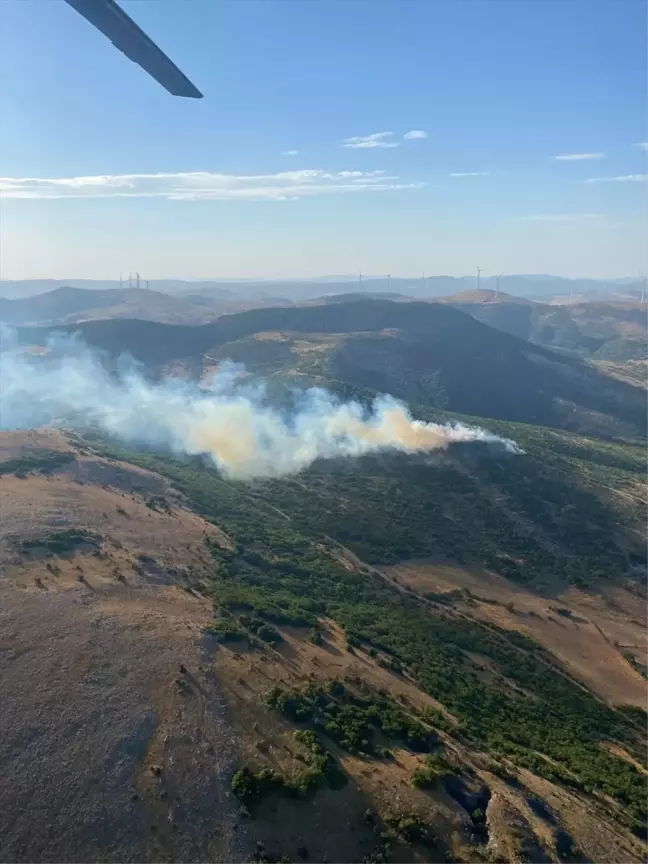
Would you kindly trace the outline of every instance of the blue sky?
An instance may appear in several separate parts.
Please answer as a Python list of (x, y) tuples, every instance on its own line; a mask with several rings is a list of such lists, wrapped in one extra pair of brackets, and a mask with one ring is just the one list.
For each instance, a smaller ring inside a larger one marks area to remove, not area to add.
[(61, 0), (4, 0), (0, 5), (0, 172), (3, 176), (1, 278), (71, 277), (110, 278), (138, 269), (147, 278), (298, 277), (338, 273), (467, 274), (479, 265), (488, 273), (541, 272), (600, 277), (644, 275), (646, 267), (646, 3), (642, 0), (191, 0), (123, 0), (122, 6), (205, 94), (201, 101), (172, 97)]

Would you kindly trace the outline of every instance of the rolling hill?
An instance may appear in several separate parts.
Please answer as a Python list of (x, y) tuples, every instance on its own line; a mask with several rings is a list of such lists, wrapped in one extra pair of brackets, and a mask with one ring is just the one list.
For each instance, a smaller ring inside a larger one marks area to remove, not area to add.
[[(564, 554), (555, 544), (580, 543), (606, 567), (605, 543), (623, 544), (633, 531), (612, 527), (621, 518), (639, 518), (624, 502), (642, 460), (632, 449), (580, 440), (531, 428), (524, 442), (532, 461), (507, 483), (504, 464), (488, 479), (479, 451), (412, 461), (391, 458), (318, 466), (292, 480), (247, 484), (226, 482), (202, 463), (125, 451), (109, 441), (49, 430), (0, 434), (0, 542), (3, 651), (0, 671), (2, 775), (0, 779), (0, 858), (13, 861), (136, 860), (555, 861), (641, 861), (645, 853), (645, 678), (645, 631), (636, 614), (638, 583), (549, 581), (544, 585), (499, 576), (488, 543), (524, 570), (531, 557), (510, 538), (537, 534), (547, 559)], [(559, 481), (570, 492), (555, 533), (541, 503)], [(540, 496), (521, 513), (511, 492), (530, 478)], [(595, 498), (610, 507), (609, 537), (602, 539)], [(539, 474), (545, 455), (553, 453), (551, 471)]]
[(440, 302), (448, 303), (481, 321), (500, 330), (535, 343), (573, 353), (596, 360), (622, 361), (646, 359), (648, 355), (648, 314), (646, 306), (629, 302), (581, 302), (570, 305), (550, 305), (487, 290), (476, 292), (465, 292), (450, 297), (440, 298)]
[[(160, 449), (137, 451), (86, 428), (0, 432), (0, 701), (7, 707), (0, 720), (0, 861), (143, 860), (437, 862), (644, 861), (646, 854), (646, 578), (645, 389), (604, 375), (588, 363), (490, 327), (451, 305), (344, 297), (340, 302), (250, 310), (195, 327), (134, 320), (97, 320), (59, 328), (106, 352), (107, 364), (127, 351), (155, 378), (171, 373), (200, 378), (231, 358), (267, 382), (267, 399), (289, 406), (294, 388), (324, 385), (340, 397), (370, 403), (380, 390), (406, 399), (418, 419), (469, 422), (516, 441), (523, 455), (474, 442), (416, 455), (386, 452), (355, 459), (321, 459), (294, 476), (243, 483), (223, 477), (201, 456), (183, 458)], [(25, 344), (46, 344), (54, 330), (32, 326), (19, 332)]]
[(62, 287), (39, 295), (13, 299), (0, 298), (0, 322), (13, 325), (78, 323), (85, 321), (129, 318), (166, 323), (198, 324), (210, 321), (221, 314), (265, 304), (251, 299), (240, 299), (229, 292), (221, 292), (212, 297), (195, 294), (187, 294), (181, 297), (147, 289), (91, 289), (70, 287)]
[[(297, 375), (343, 382), (353, 387), (388, 392), (406, 400), (471, 415), (564, 428), (587, 434), (644, 436), (646, 431), (646, 393), (628, 382), (608, 377), (588, 363), (499, 331), (446, 304), (401, 303), (381, 299), (334, 304), (280, 308), (263, 308), (221, 317), (211, 324), (193, 327), (128, 320), (95, 321), (61, 328), (64, 332), (79, 332), (87, 343), (116, 356), (127, 352), (150, 368), (167, 368), (182, 360), (195, 375), (200, 373), (206, 356), (217, 362), (228, 357), (258, 369), (259, 351), (267, 358), (277, 355), (275, 364), (259, 371)], [(52, 331), (34, 328), (20, 331), (22, 341), (44, 344)], [(285, 334), (282, 339), (260, 345), (258, 334)]]

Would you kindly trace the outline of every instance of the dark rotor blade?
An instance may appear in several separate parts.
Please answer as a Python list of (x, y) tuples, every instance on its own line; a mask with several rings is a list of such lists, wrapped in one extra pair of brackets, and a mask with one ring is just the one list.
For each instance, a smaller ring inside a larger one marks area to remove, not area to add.
[(68, 4), (99, 30), (123, 53), (131, 60), (139, 65), (172, 95), (193, 98), (202, 98), (203, 95), (167, 56), (117, 4), (114, 0), (65, 0)]

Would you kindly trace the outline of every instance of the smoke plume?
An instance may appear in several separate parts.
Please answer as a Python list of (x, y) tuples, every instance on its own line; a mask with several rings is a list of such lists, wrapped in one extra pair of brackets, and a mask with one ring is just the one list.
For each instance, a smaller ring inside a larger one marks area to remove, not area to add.
[(389, 396), (378, 397), (369, 411), (356, 402), (341, 402), (323, 389), (311, 389), (299, 395), (292, 411), (284, 413), (268, 404), (261, 386), (240, 386), (236, 366), (227, 365), (206, 385), (170, 377), (155, 383), (147, 380), (133, 360), (121, 359), (117, 372), (108, 372), (100, 354), (76, 338), (60, 335), (52, 338), (43, 354), (33, 354), (19, 346), (13, 333), (5, 328), (0, 333), (0, 429), (30, 428), (46, 424), (80, 427), (95, 426), (127, 443), (168, 448), (178, 455), (207, 455), (222, 473), (238, 480), (295, 474), (320, 458), (352, 457), (389, 449), (412, 453), (444, 448), (455, 442), (497, 442), (511, 452), (520, 452), (514, 442), (461, 423), (442, 425), (414, 420), (405, 405)]

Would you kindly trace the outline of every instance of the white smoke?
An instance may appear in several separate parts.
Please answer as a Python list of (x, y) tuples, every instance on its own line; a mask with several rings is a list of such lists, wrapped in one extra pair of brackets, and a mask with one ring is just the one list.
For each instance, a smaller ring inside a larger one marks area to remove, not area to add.
[(497, 442), (511, 452), (520, 452), (515, 443), (476, 427), (457, 424), (442, 425), (414, 420), (405, 405), (389, 396), (378, 396), (369, 412), (357, 402), (340, 402), (324, 389), (311, 389), (302, 394), (292, 412), (284, 413), (266, 403), (262, 387), (239, 387), (235, 368), (227, 365), (206, 385), (170, 377), (154, 384), (146, 379), (133, 361), (122, 360), (118, 374), (107, 372), (100, 355), (78, 339), (60, 335), (52, 338), (43, 354), (33, 354), (18, 345), (14, 333), (5, 328), (0, 333), (0, 429), (17, 429), (49, 424), (82, 427), (92, 425), (129, 443), (170, 448), (175, 454), (207, 454), (222, 473), (239, 480), (293, 474), (311, 465), (316, 459), (355, 456), (390, 449), (409, 453), (429, 451), (457, 442)]

